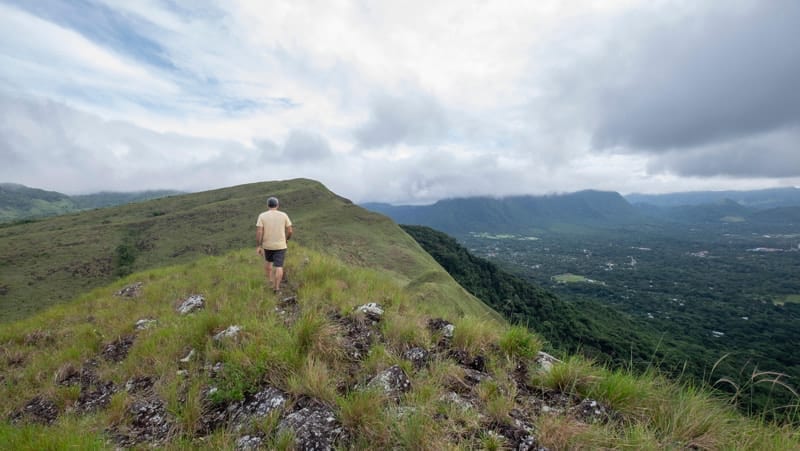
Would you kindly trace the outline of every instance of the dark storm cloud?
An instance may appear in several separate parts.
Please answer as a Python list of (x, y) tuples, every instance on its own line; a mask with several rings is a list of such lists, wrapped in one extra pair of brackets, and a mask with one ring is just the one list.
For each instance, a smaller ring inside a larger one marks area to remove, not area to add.
[(294, 161), (313, 161), (327, 158), (332, 155), (330, 146), (325, 138), (313, 132), (302, 130), (293, 130), (289, 135), (284, 145), (282, 157), (287, 160)]
[[(775, 0), (749, 4), (722, 2), (711, 3), (713, 10), (672, 21), (662, 21), (652, 15), (637, 21), (657, 22), (642, 28), (644, 36), (628, 34), (618, 40), (618, 48), (604, 59), (604, 64), (617, 69), (604, 72), (613, 79), (596, 81), (606, 86), (599, 97), (598, 125), (593, 136), (594, 145), (600, 148), (622, 146), (631, 151), (664, 151), (677, 148), (690, 148), (765, 132), (800, 123), (800, 2), (793, 0)], [(630, 24), (634, 17), (624, 17)]]
[(370, 117), (368, 121), (355, 131), (355, 137), (362, 148), (375, 148), (402, 143), (413, 144), (430, 143), (438, 141), (446, 135), (448, 124), (447, 118), (444, 110), (436, 99), (428, 94), (416, 89), (412, 89), (400, 95), (381, 95), (372, 99), (370, 107)]

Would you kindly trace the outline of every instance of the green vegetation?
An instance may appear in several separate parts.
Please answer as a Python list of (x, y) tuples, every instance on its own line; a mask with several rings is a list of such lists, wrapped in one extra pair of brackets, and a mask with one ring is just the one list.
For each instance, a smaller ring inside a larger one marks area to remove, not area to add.
[[(796, 305), (787, 305), (779, 309), (766, 302), (756, 302), (749, 296), (737, 303), (735, 290), (752, 289), (742, 278), (759, 277), (759, 272), (732, 279), (722, 271), (711, 272), (709, 260), (680, 253), (681, 265), (663, 265), (671, 255), (657, 241), (659, 252), (643, 246), (639, 236), (628, 242), (628, 235), (597, 232), (578, 236), (547, 233), (535, 249), (510, 242), (500, 249), (495, 241), (481, 241), (471, 234), (469, 243), (488, 254), (497, 254), (495, 261), (520, 274), (534, 274), (536, 283), (546, 284), (566, 302), (527, 280), (506, 272), (494, 263), (475, 257), (451, 237), (426, 227), (402, 226), (414, 237), (467, 289), (513, 322), (527, 325), (543, 335), (554, 350), (571, 354), (579, 353), (618, 368), (646, 371), (655, 366), (675, 378), (681, 377), (696, 384), (707, 384), (728, 392), (743, 412), (793, 421), (794, 410), (785, 408), (795, 403), (794, 387), (798, 376), (795, 344), (798, 338)], [(575, 266), (609, 280), (608, 284), (557, 283), (540, 270), (529, 271), (535, 265), (546, 266), (554, 272)], [(715, 302), (687, 304), (699, 293), (688, 282), (692, 277), (717, 278), (712, 284), (720, 289), (709, 292)], [(666, 284), (672, 271), (681, 271), (681, 284)], [(653, 281), (665, 286), (673, 294), (657, 292)], [(637, 265), (624, 264), (636, 252)], [(793, 254), (785, 252), (774, 257), (790, 260)], [(619, 241), (612, 247), (608, 243), (612, 236)], [(753, 335), (752, 328), (770, 333)], [(615, 255), (595, 255), (596, 249)], [(716, 337), (710, 331), (724, 331), (724, 335)], [(695, 274), (685, 269), (697, 265)], [(614, 266), (607, 265), (608, 260), (620, 262)], [(627, 287), (620, 296), (620, 285)], [(783, 282), (791, 286), (795, 280)], [(632, 297), (634, 287), (638, 296)]]
[[(251, 249), (197, 259), (189, 263), (140, 272), (0, 329), (2, 347), (0, 397), (0, 418), (6, 419), (37, 395), (53, 401), (59, 413), (52, 425), (0, 423), (0, 449), (113, 449), (113, 434), (130, 421), (134, 393), (118, 391), (106, 406), (87, 414), (80, 413), (77, 387), (58, 383), (62, 376), (94, 359), (96, 377), (120, 387), (137, 378), (152, 377), (154, 396), (163, 400), (173, 428), (160, 446), (170, 449), (232, 449), (243, 432), (224, 425), (206, 432), (201, 425), (209, 409), (242, 399), (267, 384), (288, 394), (290, 406), (309, 396), (330, 406), (350, 438), (341, 446), (354, 449), (470, 449), (510, 447), (512, 438), (503, 434), (522, 414), (535, 430), (537, 443), (552, 449), (697, 447), (739, 449), (794, 449), (800, 445), (795, 432), (741, 417), (730, 406), (707, 392), (684, 388), (655, 374), (638, 376), (593, 365), (590, 361), (574, 357), (543, 372), (533, 360), (540, 340), (524, 328), (506, 326), (483, 315), (461, 314), (473, 298), (465, 296), (454, 302), (431, 295), (422, 303), (413, 289), (389, 272), (358, 267), (292, 242), (287, 263), (287, 289), (297, 297), (297, 318), (291, 321), (278, 307), (282, 301), (265, 286), (260, 260)], [(432, 349), (435, 337), (427, 333), (410, 333), (411, 325), (432, 317), (447, 318), (456, 325), (453, 347), (483, 356), (490, 377), (470, 387), (463, 367), (443, 355), (416, 370), (400, 354), (415, 344)], [(347, 334), (339, 317), (361, 322), (354, 308), (368, 301), (379, 301), (386, 311), (379, 326), (387, 341), (374, 342), (365, 360), (352, 360), (344, 350)], [(619, 414), (601, 422), (588, 422), (569, 414), (539, 413), (530, 410), (538, 393), (561, 393), (565, 396), (591, 396), (605, 403)], [(363, 383), (381, 370), (399, 362), (409, 376), (412, 389), (395, 400)], [(280, 411), (243, 427), (263, 437), (269, 449), (293, 449), (294, 434), (278, 429)], [(176, 301), (194, 293), (202, 293), (208, 302), (204, 309), (184, 317), (175, 312)], [(130, 351), (119, 363), (100, 357), (111, 341), (135, 335)], [(124, 285), (143, 281), (141, 296), (133, 299), (112, 295)], [(216, 341), (211, 337), (233, 324), (242, 327), (239, 336)], [(149, 329), (133, 331), (138, 318), (153, 318), (158, 322)], [(471, 408), (451, 402), (454, 385), (459, 388)], [(207, 368), (221, 362), (223, 371), (213, 378)], [(219, 388), (210, 405), (204, 394), (211, 386)], [(179, 361), (193, 348), (197, 355), (186, 364)]]
[(777, 300), (773, 300), (774, 305), (782, 306), (788, 303), (792, 304), (790, 303), (800, 304), (800, 295), (796, 294), (792, 294), (794, 295), (787, 295), (782, 298), (783, 299)]
[(561, 274), (553, 276), (552, 277), (553, 280), (559, 283), (588, 283), (592, 281), (584, 276), (569, 273), (564, 273), (566, 274)]
[(99, 208), (141, 201), (178, 194), (180, 193), (176, 191), (151, 191), (124, 193), (106, 192), (85, 195), (69, 196), (61, 193), (32, 188), (16, 184), (0, 184), (0, 223), (5, 222), (26, 220), (36, 218), (59, 215), (88, 209)]
[[(417, 295), (422, 299), (434, 292), (446, 299), (463, 298), (464, 290), (389, 219), (367, 211), (332, 193), (318, 182), (302, 179), (252, 184), (194, 194), (175, 196), (50, 218), (29, 223), (0, 226), (0, 289), (0, 322), (23, 318), (51, 305), (67, 301), (92, 288), (105, 285), (122, 275), (151, 268), (189, 262), (201, 256), (221, 255), (229, 251), (253, 246), (256, 215), (265, 209), (265, 198), (275, 194), (295, 224), (295, 239), (301, 244), (317, 249), (323, 249), (352, 265), (384, 269), (404, 284), (413, 284)], [(462, 305), (464, 313), (493, 314), (485, 305), (477, 301)]]

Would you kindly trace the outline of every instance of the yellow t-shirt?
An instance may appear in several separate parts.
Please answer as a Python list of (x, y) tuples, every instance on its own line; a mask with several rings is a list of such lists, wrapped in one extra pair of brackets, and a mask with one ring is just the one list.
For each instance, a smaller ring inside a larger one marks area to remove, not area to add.
[(261, 244), (264, 249), (271, 250), (279, 250), (287, 248), (286, 237), (286, 228), (291, 226), (292, 224), (287, 214), (277, 210), (269, 210), (260, 214), (257, 221), (257, 227), (263, 227), (262, 242)]

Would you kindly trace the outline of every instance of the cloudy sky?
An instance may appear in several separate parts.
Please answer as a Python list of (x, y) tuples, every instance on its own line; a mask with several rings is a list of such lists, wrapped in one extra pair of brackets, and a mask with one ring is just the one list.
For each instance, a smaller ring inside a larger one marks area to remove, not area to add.
[(453, 1), (93, 0), (0, 0), (0, 180), (69, 193), (166, 188), (194, 191), (257, 181), (305, 177), (320, 180), (335, 192), (359, 202), (423, 203), (454, 196), (553, 193), (590, 188), (631, 192), (663, 192), (699, 189), (745, 189), (800, 185), (800, 4), (797, 0), (577, 1)]

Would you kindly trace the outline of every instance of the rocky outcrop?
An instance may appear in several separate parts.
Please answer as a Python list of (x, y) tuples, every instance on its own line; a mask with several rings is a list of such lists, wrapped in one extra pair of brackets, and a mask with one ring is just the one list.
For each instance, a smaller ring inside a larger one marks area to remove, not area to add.
[(143, 282), (136, 282), (126, 286), (120, 290), (115, 293), (115, 296), (133, 298), (140, 297), (143, 285)]
[(181, 302), (177, 308), (177, 312), (182, 315), (186, 315), (196, 311), (200, 309), (204, 308), (205, 302), (204, 296), (197, 294), (199, 295), (192, 295), (187, 298)]
[(382, 390), (389, 398), (398, 400), (402, 394), (408, 392), (411, 388), (411, 381), (403, 370), (399, 365), (394, 365), (377, 374), (367, 385), (370, 388), (376, 388)]
[(328, 407), (320, 404), (314, 404), (304, 407), (288, 415), (279, 423), (278, 431), (285, 433), (291, 431), (295, 439), (295, 449), (303, 451), (329, 451), (334, 449), (337, 441), (343, 437), (344, 431), (341, 425), (336, 419), (335, 412)]

